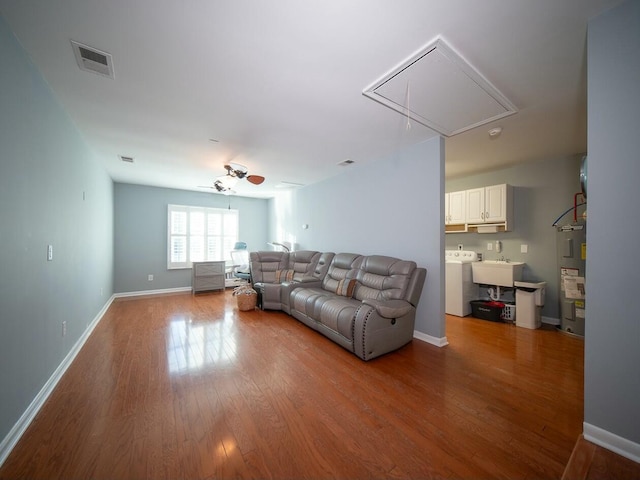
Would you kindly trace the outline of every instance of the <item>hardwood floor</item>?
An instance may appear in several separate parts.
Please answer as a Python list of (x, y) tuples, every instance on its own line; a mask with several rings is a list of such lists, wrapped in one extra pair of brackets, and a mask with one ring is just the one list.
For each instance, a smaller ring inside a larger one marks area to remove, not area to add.
[(59, 479), (260, 478), (561, 478), (583, 425), (583, 340), (549, 330), (531, 330), (469, 318), (447, 317), (448, 347), (439, 348), (417, 340), (402, 349), (366, 363), (289, 316), (279, 312), (238, 312), (231, 293), (189, 294), (115, 301), (1, 469), (0, 478)]
[(581, 434), (577, 441), (572, 454), (563, 474), (562, 480), (607, 480), (611, 479), (622, 480), (631, 480), (640, 478), (640, 464), (594, 444), (586, 440)]

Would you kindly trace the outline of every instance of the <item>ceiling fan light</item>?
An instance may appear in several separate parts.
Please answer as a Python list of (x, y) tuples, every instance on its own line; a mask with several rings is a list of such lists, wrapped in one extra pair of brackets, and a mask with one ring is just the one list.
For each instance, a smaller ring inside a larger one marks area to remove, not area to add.
[(226, 189), (230, 189), (234, 187), (237, 183), (238, 182), (238, 178), (230, 175), (225, 175), (218, 178), (217, 181), (219, 181)]

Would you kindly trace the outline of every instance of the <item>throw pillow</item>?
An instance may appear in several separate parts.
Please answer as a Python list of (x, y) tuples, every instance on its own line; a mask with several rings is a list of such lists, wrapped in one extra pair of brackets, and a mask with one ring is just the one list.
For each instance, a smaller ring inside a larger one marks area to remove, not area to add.
[(339, 281), (336, 290), (336, 294), (341, 296), (352, 297), (355, 289), (356, 283), (356, 279), (346, 279), (346, 278)]
[(281, 283), (285, 281), (290, 282), (293, 278), (295, 271), (293, 270), (277, 270), (275, 273), (275, 283)]

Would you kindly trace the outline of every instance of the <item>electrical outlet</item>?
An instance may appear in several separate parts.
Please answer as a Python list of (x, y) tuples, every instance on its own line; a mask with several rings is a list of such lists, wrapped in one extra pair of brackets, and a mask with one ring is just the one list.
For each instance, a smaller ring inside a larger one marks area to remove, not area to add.
[(492, 251), (493, 249), (493, 243), (487, 243), (487, 249), (488, 251)]
[(65, 337), (66, 335), (66, 321), (63, 321), (62, 324), (62, 336)]
[(154, 275), (150, 274), (148, 276), (148, 281), (153, 281), (154, 279)]
[(522, 244), (520, 249), (521, 253), (528, 253), (528, 245), (524, 244)]

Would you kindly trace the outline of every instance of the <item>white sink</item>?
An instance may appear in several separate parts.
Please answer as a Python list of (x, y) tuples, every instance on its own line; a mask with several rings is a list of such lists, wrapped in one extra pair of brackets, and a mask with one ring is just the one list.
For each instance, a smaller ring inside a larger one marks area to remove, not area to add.
[(487, 260), (485, 261), (472, 263), (473, 282), (483, 284), (510, 287), (514, 287), (514, 281), (521, 281), (525, 262), (513, 262), (503, 261)]

